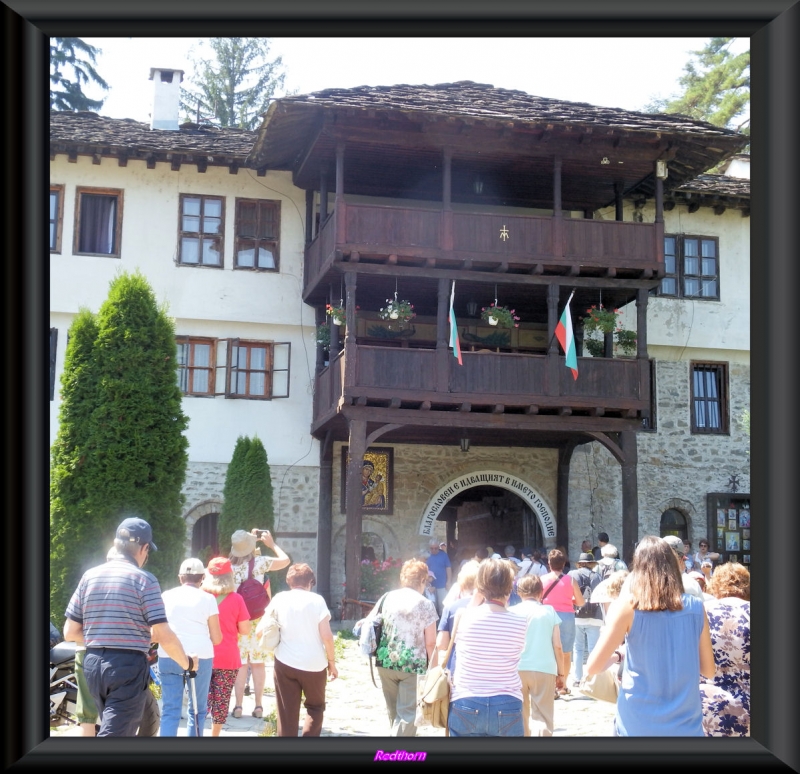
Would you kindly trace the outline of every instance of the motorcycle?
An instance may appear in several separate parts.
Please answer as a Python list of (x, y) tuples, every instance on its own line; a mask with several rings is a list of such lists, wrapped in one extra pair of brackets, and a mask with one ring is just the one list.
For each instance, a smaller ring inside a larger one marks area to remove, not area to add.
[[(50, 648), (50, 726), (57, 726), (66, 724), (79, 725), (76, 717), (78, 688), (75, 670), (75, 659), (76, 643), (63, 641)], [(157, 735), (160, 727), (160, 708), (152, 689), (153, 685), (160, 686), (160, 681), (154, 667), (157, 660), (157, 650), (153, 646), (148, 653), (148, 660), (150, 676), (142, 718), (137, 735), (143, 737), (152, 737)]]

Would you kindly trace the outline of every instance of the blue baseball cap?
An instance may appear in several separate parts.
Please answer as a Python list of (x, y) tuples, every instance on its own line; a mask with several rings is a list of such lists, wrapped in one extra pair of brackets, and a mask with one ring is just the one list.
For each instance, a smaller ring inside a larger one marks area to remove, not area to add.
[(143, 545), (148, 544), (153, 551), (157, 551), (157, 547), (152, 539), (152, 529), (148, 522), (140, 518), (134, 517), (130, 517), (121, 522), (116, 531), (116, 538), (125, 542), (135, 542)]

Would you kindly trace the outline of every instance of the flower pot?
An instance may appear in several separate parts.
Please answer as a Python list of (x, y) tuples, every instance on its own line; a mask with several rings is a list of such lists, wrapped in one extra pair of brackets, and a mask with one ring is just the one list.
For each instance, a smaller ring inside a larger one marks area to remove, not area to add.
[(391, 311), (389, 315), (390, 319), (391, 319), (395, 320), (399, 318), (399, 312), (397, 311)]
[(487, 320), (490, 326), (497, 326), (498, 324), (498, 319), (494, 317), (490, 316), (489, 316)]
[(333, 317), (333, 323), (338, 326), (341, 326), (344, 322), (342, 318), (334, 316)]

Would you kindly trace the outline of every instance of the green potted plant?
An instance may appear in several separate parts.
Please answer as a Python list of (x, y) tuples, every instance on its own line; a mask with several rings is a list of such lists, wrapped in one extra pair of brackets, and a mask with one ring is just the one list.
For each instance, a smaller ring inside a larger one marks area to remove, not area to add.
[(618, 346), (624, 356), (632, 356), (636, 353), (637, 343), (637, 335), (635, 331), (624, 329), (620, 327), (615, 332), (615, 339)]
[(386, 299), (386, 306), (380, 309), (379, 316), (382, 320), (398, 321), (401, 326), (409, 321), (416, 316), (413, 305), (407, 300), (399, 300), (396, 291), (393, 299)]
[(316, 329), (316, 341), (318, 345), (320, 345), (327, 350), (330, 345), (330, 327), (327, 323), (319, 324)]
[(345, 308), (340, 300), (339, 305), (326, 304), (326, 313), (332, 317), (334, 324), (339, 325), (343, 325), (345, 321)]
[(582, 318), (585, 347), (593, 357), (603, 357), (605, 352), (604, 334), (612, 334), (618, 326), (619, 309), (609, 310), (601, 304), (592, 306), (586, 310), (587, 315)]
[(585, 348), (592, 357), (604, 357), (605, 342), (602, 339), (588, 338), (584, 338), (584, 344)]
[(496, 301), (489, 306), (482, 308), (481, 314), (481, 318), (493, 326), (505, 328), (519, 327), (519, 323), (520, 317), (516, 315), (515, 310), (505, 306), (497, 305)]

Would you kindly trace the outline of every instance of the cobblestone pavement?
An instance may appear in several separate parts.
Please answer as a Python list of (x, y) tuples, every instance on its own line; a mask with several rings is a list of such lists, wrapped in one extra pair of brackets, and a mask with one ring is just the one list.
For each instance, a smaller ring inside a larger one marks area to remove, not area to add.
[[(328, 683), (322, 736), (335, 737), (385, 737), (390, 729), (381, 688), (373, 685), (367, 658), (360, 653), (355, 640), (343, 640), (337, 650), (344, 653), (343, 657), (337, 657), (338, 679)], [(573, 694), (555, 702), (554, 737), (593, 737), (612, 736), (614, 705), (589, 699), (572, 688)], [(256, 702), (252, 697), (244, 696), (242, 717), (237, 719), (229, 715), (221, 736), (253, 736), (270, 735), (270, 715), (275, 709), (272, 673), (272, 665), (268, 663), (265, 693), (263, 703), (264, 720), (251, 717)], [(417, 735), (421, 737), (444, 737), (444, 730), (427, 727), (418, 728)], [(61, 727), (51, 730), (51, 735), (79, 735), (77, 727)], [(180, 736), (186, 735), (186, 722), (183, 718), (179, 731)], [(207, 720), (205, 735), (210, 736), (211, 720)], [(375, 669), (375, 681), (380, 687), (380, 681)], [(301, 725), (304, 717), (304, 711), (301, 707)]]

